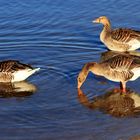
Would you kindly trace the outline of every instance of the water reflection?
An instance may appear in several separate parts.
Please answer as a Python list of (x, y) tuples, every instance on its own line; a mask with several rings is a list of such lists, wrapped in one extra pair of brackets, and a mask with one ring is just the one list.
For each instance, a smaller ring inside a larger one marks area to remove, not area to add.
[(119, 90), (117, 91), (113, 89), (107, 92), (103, 95), (98, 96), (93, 98), (94, 99), (90, 101), (87, 97), (80, 88), (79, 90), (78, 88), (78, 99), (81, 104), (89, 108), (94, 110), (97, 109), (103, 112), (111, 115), (115, 117), (122, 117), (131, 116), (135, 116), (140, 114), (140, 95), (137, 93), (131, 90), (127, 90), (127, 92), (126, 94), (122, 94)]
[(33, 94), (36, 90), (36, 86), (32, 84), (25, 81), (21, 81), (23, 82), (9, 83), (0, 83), (0, 98), (13, 97), (20, 97), (29, 96)]
[(100, 61), (104, 61), (109, 59), (115, 56), (121, 55), (130, 56), (135, 58), (136, 57), (140, 57), (140, 52), (136, 51), (124, 52), (108, 51), (101, 53)]

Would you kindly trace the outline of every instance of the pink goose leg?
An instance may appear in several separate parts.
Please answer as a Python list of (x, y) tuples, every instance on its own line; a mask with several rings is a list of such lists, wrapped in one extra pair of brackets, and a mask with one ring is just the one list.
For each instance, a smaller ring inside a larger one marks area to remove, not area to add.
[(121, 83), (121, 88), (123, 93), (126, 93), (126, 82), (124, 81), (122, 82)]

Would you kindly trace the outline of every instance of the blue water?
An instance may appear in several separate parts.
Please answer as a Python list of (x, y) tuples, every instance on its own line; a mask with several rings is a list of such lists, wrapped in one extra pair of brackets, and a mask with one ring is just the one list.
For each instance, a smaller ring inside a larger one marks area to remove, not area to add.
[[(102, 29), (102, 25), (97, 25), (92, 23), (92, 20), (102, 15), (106, 15), (110, 18), (113, 28), (118, 27), (128, 27), (140, 30), (140, 5), (138, 0), (133, 1), (115, 0), (102, 0), (98, 1), (94, 0), (31, 0), (0, 0), (0, 60), (12, 59), (16, 59), (33, 66), (42, 68), (39, 72), (32, 76), (24, 83), (4, 86), (0, 84), (0, 140), (127, 140), (133, 138), (139, 138), (140, 132), (140, 116), (127, 116), (121, 117), (111, 114), (103, 109), (91, 109), (78, 100), (78, 93), (76, 88), (77, 84), (76, 78), (83, 65), (88, 62), (95, 61), (99, 61), (102, 53), (107, 51), (106, 47), (100, 42), (99, 35)], [(89, 74), (88, 78), (82, 88), (82, 90), (89, 100), (92, 100), (96, 96), (100, 96), (104, 95), (115, 87), (119, 87), (119, 84)], [(140, 78), (134, 82), (130, 82), (126, 85), (138, 96), (140, 95)], [(21, 90), (17, 90), (17, 86), (21, 88)], [(140, 100), (137, 101), (139, 104)]]

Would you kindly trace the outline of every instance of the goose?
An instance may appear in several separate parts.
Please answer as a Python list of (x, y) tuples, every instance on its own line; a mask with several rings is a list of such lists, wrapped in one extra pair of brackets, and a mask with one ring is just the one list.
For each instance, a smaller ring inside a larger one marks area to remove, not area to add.
[(90, 62), (85, 64), (82, 69), (78, 76), (77, 81), (77, 88), (80, 88), (86, 79), (87, 76), (89, 72), (91, 72), (96, 75), (102, 76), (108, 79), (109, 80), (116, 82), (120, 82), (121, 88), (122, 93), (126, 93), (126, 84), (128, 80), (133, 81), (137, 79), (140, 75), (140, 57), (134, 57), (130, 55), (124, 55), (120, 54), (110, 58), (104, 61), (98, 62), (100, 63), (94, 62)]
[(34, 68), (29, 65), (25, 64), (22, 63), (16, 60), (7, 60), (5, 61), (1, 61), (0, 64), (0, 82), (17, 82), (22, 81), (29, 77), (31, 75), (38, 71), (41, 68)]
[(100, 23), (104, 25), (103, 29), (100, 35), (100, 40), (106, 45), (109, 50), (117, 51), (122, 52), (130, 51), (135, 50), (139, 48), (140, 48), (140, 31), (136, 31), (131, 29), (122, 28), (114, 29), (114, 31), (111, 27), (111, 25), (109, 20), (106, 16), (102, 16), (98, 18), (94, 20), (93, 19), (93, 23)]

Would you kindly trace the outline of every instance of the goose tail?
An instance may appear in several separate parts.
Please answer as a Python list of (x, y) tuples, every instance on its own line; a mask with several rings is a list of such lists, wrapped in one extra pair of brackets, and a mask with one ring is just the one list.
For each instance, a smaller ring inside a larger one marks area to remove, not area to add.
[(13, 78), (12, 82), (17, 82), (22, 81), (26, 79), (30, 76), (36, 72), (40, 70), (40, 68), (32, 68), (34, 69), (30, 69), (20, 70), (13, 73)]

